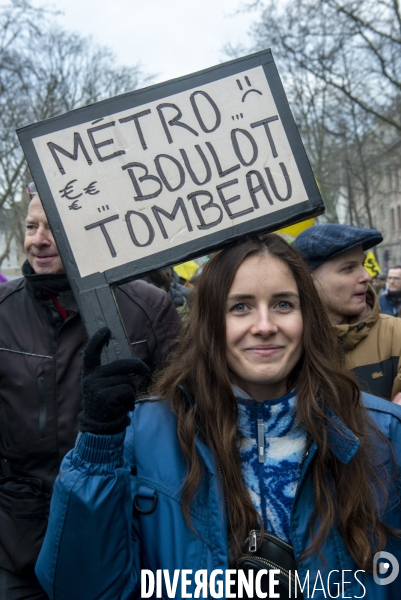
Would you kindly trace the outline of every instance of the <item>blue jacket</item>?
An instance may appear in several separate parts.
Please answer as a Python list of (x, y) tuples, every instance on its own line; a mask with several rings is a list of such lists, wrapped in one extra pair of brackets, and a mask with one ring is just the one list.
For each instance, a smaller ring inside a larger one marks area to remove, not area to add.
[(379, 297), (380, 309), (382, 314), (392, 315), (390, 316), (399, 317), (398, 312), (399, 306), (395, 303), (393, 299), (388, 293), (384, 293)]
[[(124, 435), (100, 436), (84, 433), (79, 436), (75, 447), (65, 458), (54, 487), (49, 525), (36, 570), (39, 580), (51, 598), (59, 600), (122, 600), (140, 598), (140, 569), (168, 569), (172, 581), (174, 569), (182, 569), (199, 570), (227, 569), (229, 563), (224, 500), (217, 466), (209, 448), (197, 439), (196, 445), (204, 467), (203, 483), (192, 504), (191, 515), (194, 532), (186, 525), (181, 506), (182, 484), (186, 474), (186, 467), (176, 434), (176, 421), (167, 404), (160, 402), (138, 403), (124, 441)], [(309, 596), (304, 588), (304, 598), (312, 597), (316, 600), (331, 597), (355, 598), (362, 597), (372, 600), (400, 600), (400, 576), (391, 585), (380, 585), (374, 582), (372, 575), (357, 571), (337, 529), (333, 528), (322, 549), (323, 558), (315, 555), (299, 563), (298, 572), (301, 582), (309, 581)], [(296, 558), (310, 542), (309, 524), (314, 503), (311, 463), (317, 448), (313, 443), (303, 464), (291, 515), (291, 536)], [(374, 459), (378, 472), (389, 491), (387, 504), (381, 501), (380, 508), (382, 519), (391, 526), (401, 528), (400, 479), (396, 477), (394, 485), (389, 483), (386, 473), (394, 471), (389, 446), (377, 438), (374, 442)], [(364, 400), (371, 417), (385, 437), (392, 442), (397, 465), (401, 465), (401, 407), (364, 393)], [(333, 414), (328, 427), (330, 448), (344, 464), (351, 460), (359, 448), (359, 439)], [(401, 564), (401, 538), (389, 540), (386, 548)], [(182, 598), (181, 579), (174, 598)], [(151, 510), (155, 501), (157, 506), (148, 515), (138, 511)], [(196, 586), (194, 582), (186, 591), (192, 594)], [(163, 587), (163, 598), (169, 597)], [(341, 589), (342, 577), (344, 581), (344, 593)]]

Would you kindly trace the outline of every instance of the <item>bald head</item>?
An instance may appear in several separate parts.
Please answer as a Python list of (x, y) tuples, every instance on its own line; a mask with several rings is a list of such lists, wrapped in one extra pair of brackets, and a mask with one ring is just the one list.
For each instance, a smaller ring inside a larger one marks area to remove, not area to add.
[(64, 272), (64, 268), (60, 257), (41, 202), (38, 193), (30, 201), (26, 223), (26, 229), (24, 245), (25, 252), (28, 260), (35, 273), (40, 274), (52, 274)]

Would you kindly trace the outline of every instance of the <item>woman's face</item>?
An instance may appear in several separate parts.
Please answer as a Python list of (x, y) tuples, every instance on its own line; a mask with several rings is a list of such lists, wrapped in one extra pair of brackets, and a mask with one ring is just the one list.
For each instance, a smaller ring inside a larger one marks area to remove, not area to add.
[(226, 309), (226, 358), (229, 369), (234, 375), (234, 382), (256, 400), (273, 399), (283, 395), (288, 391), (287, 384), (288, 377), (301, 357), (302, 347), (303, 321), (297, 285), (288, 267), (280, 260), (268, 255), (252, 255), (244, 260), (237, 272), (228, 294)]

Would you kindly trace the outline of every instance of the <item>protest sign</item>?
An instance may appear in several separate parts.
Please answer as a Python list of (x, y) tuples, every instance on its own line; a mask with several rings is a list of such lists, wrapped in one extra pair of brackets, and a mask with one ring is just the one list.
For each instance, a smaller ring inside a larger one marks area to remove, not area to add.
[(324, 207), (291, 113), (270, 50), (245, 57), (165, 83), (109, 99), (21, 129), (18, 134), (89, 334), (106, 324), (113, 330), (116, 355), (123, 342), (112, 296), (112, 286), (160, 268), (211, 252), (250, 232), (274, 230), (321, 213)]
[(378, 263), (373, 251), (370, 251), (366, 253), (366, 259), (365, 257), (364, 267), (373, 278), (381, 274), (381, 270)]

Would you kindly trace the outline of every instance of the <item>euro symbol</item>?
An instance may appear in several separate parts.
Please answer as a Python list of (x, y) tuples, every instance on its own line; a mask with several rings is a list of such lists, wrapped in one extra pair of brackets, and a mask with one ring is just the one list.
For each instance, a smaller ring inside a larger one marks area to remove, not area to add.
[(64, 198), (64, 197), (68, 199), (69, 200), (75, 200), (82, 196), (82, 192), (78, 195), (74, 196), (72, 196), (73, 191), (74, 192), (73, 188), (73, 184), (78, 180), (74, 179), (68, 183), (67, 184), (63, 189), (58, 192), (61, 193), (61, 197)]
[(85, 189), (84, 187), (84, 192), (87, 194), (91, 195), (95, 195), (101, 192), (98, 191), (100, 190), (96, 190), (95, 185), (98, 182), (96, 181), (92, 181)]

